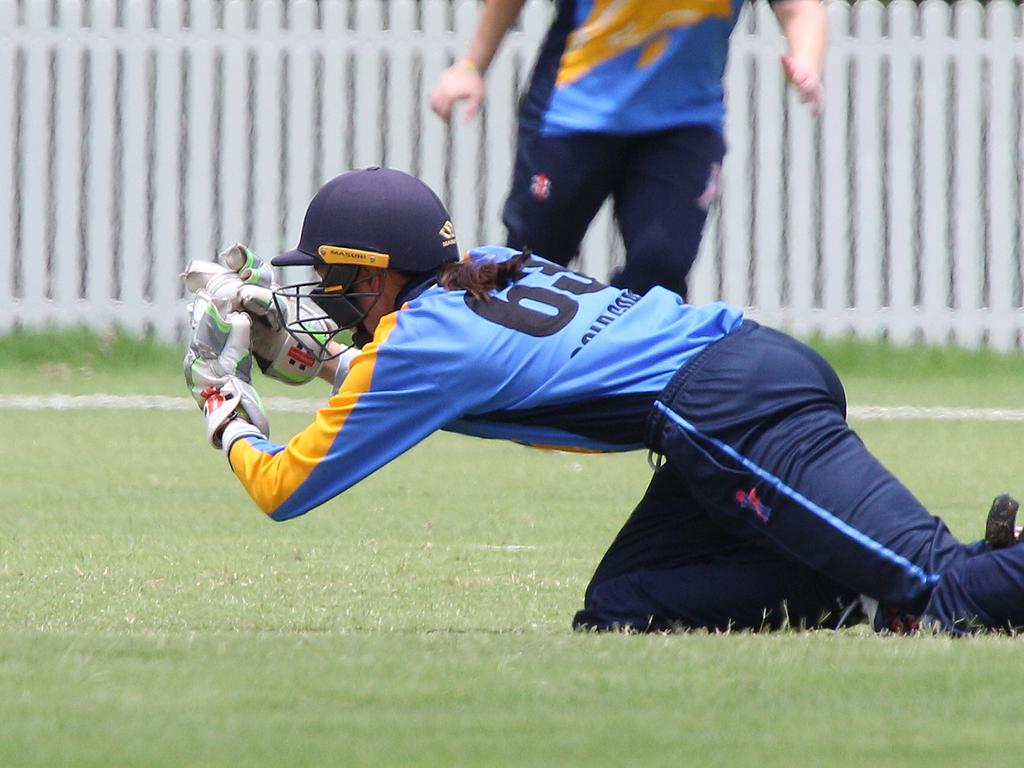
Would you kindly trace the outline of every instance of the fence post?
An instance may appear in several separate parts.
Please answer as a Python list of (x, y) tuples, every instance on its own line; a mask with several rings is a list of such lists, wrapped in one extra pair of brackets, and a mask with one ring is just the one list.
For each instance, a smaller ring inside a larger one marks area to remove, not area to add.
[(848, 306), (850, 241), (849, 220), (849, 187), (848, 104), (850, 51), (849, 46), (849, 10), (845, 3), (831, 3), (828, 7), (830, 34), (832, 40), (825, 64), (826, 103), (823, 118), (823, 163), (822, 183), (823, 213), (823, 259), (822, 264), (824, 319), (820, 329), (825, 335), (836, 336), (847, 332), (850, 327)]
[(750, 145), (746, 131), (751, 123), (751, 111), (753, 67), (752, 41), (750, 35), (750, 27), (754, 14), (749, 5), (744, 7), (735, 30), (725, 78), (726, 100), (725, 132), (727, 147), (722, 169), (722, 195), (719, 205), (719, 235), (722, 241), (722, 299), (742, 307), (749, 306), (752, 298), (748, 290), (752, 256), (750, 220), (749, 214), (753, 201), (748, 180), (752, 174)]
[(182, 142), (185, 128), (182, 115), (182, 74), (183, 40), (181, 0), (160, 0), (157, 13), (156, 83), (154, 123), (154, 166), (153, 257), (152, 282), (153, 321), (157, 335), (168, 340), (185, 320), (182, 304), (183, 287), (178, 276), (187, 260), (182, 240), (181, 201), (181, 176)]
[[(9, 183), (0, 184), (0, 234), (4, 235), (0, 243), (0, 331), (7, 331), (19, 317), (14, 302), (11, 278), (15, 246), (13, 185)], [(0, 88), (0, 179), (14, 179), (13, 152), (8, 149), (14, 146), (13, 117), (16, 112), (14, 101), (16, 92), (15, 87)], [(14, 0), (0, 0), (0, 82), (14, 84), (16, 49), (11, 37), (16, 21), (16, 11)]]
[(784, 135), (784, 78), (779, 64), (780, 44), (781, 39), (776, 21), (768, 3), (760, 2), (754, 5), (761, 41), (757, 54), (757, 84), (756, 108), (758, 116), (758, 127), (754, 175), (752, 179), (756, 187), (754, 227), (753, 236), (755, 258), (753, 273), (753, 303), (764, 321), (773, 324), (780, 323), (780, 300), (782, 273), (783, 170), (780, 149), (781, 139)]
[(143, 329), (147, 313), (144, 304), (144, 283), (151, 254), (147, 242), (147, 184), (150, 172), (147, 155), (147, 124), (150, 111), (147, 46), (142, 37), (146, 29), (148, 0), (129, 0), (125, 6), (125, 37), (121, 57), (120, 123), (117, 127), (122, 139), (122, 153), (119, 165), (120, 177), (117, 181), (121, 193), (119, 202), (120, 238), (114, 269), (119, 322), (136, 331)]
[(922, 177), (921, 199), (922, 211), (922, 297), (924, 338), (930, 343), (947, 342), (950, 322), (947, 297), (950, 291), (947, 229), (950, 213), (948, 193), (950, 188), (946, 118), (949, 113), (948, 42), (949, 6), (942, 0), (928, 0), (922, 7), (922, 35), (928, 54), (924, 57), (922, 67), (921, 97), (923, 106), (923, 121), (921, 165)]
[(188, 71), (188, 91), (186, 95), (186, 108), (188, 112), (188, 174), (185, 186), (185, 222), (188, 235), (186, 247), (189, 258), (210, 260), (215, 257), (217, 250), (213, 230), (213, 186), (214, 138), (213, 134), (214, 76), (213, 66), (214, 54), (212, 40), (213, 28), (212, 3), (192, 3), (191, 33), (187, 48), (189, 52)]
[[(466, 123), (460, 107), (450, 122), (450, 134), (452, 138), (452, 150), (449, 156), (451, 194), (450, 207), (460, 244), (469, 243), (475, 245), (480, 242), (479, 221), (480, 202), (479, 195), (484, 186), (480, 183), (480, 144), (483, 115), (479, 113)], [(453, 59), (460, 56), (467, 47), (475, 26), (477, 5), (476, 0), (461, 0), (455, 4), (455, 25)], [(437, 122), (440, 118), (432, 114), (431, 119)]]
[(857, 106), (855, 122), (855, 141), (850, 145), (855, 178), (854, 211), (854, 319), (856, 332), (863, 338), (877, 338), (883, 328), (879, 310), (881, 306), (881, 282), (884, 241), (882, 201), (884, 196), (882, 169), (884, 158), (882, 142), (881, 86), (882, 6), (875, 0), (862, 0), (855, 6), (854, 13), (858, 36), (858, 49), (855, 61), (855, 99)]
[(392, 0), (390, 16), (390, 42), (388, 57), (388, 96), (385, 153), (387, 166), (412, 173), (415, 142), (415, 121), (420, 112), (417, 100), (425, 99), (425, 88), (417, 88), (413, 58), (413, 52), (418, 46), (419, 35), (415, 27), (413, 0)]
[[(445, 168), (448, 151), (448, 129), (431, 110), (425, 98), (419, 98), (419, 105), (421, 134), (419, 138), (418, 156), (420, 160), (419, 175), (447, 203), (450, 197)], [(446, 53), (446, 19), (449, 5), (445, 0), (423, 0), (421, 11), (423, 28), (422, 45), (420, 49), (422, 87), (423, 93), (429, 92), (448, 63)], [(460, 222), (454, 222), (459, 235), (461, 231)]]
[[(83, 172), (82, 141), (82, 88), (83, 74), (82, 17), (80, 0), (62, 0), (60, 8), (61, 40), (54, 50), (56, 61), (54, 132), (55, 142), (53, 193), (54, 213), (54, 235), (52, 296), (55, 307), (60, 308), (65, 322), (81, 322), (79, 299), (82, 293), (82, 271), (85, 266), (81, 240), (82, 212), (81, 183)], [(1, 137), (0, 146), (5, 146)]]
[(224, 28), (220, 46), (221, 65), (220, 138), (220, 166), (215, 176), (219, 189), (219, 221), (216, 230), (220, 234), (215, 243), (218, 249), (235, 242), (249, 242), (251, 232), (245, 232), (248, 182), (253, 170), (249, 167), (249, 121), (247, 48), (246, 3), (241, 0), (229, 0), (224, 9)]
[[(480, 242), (490, 244), (504, 244), (506, 235), (502, 222), (502, 210), (512, 179), (517, 123), (516, 97), (520, 88), (514, 87), (518, 80), (516, 58), (522, 55), (532, 56), (534, 51), (520, 51), (523, 32), (510, 30), (487, 71), (488, 91), (482, 113), (477, 119), (483, 121), (485, 134), (484, 201)], [(491, 88), (496, 83), (512, 84), (509, 88)], [(535, 45), (535, 40), (528, 40), (529, 45)], [(463, 52), (457, 52), (455, 56), (461, 56)], [(520, 19), (525, 16), (525, 8)]]
[(815, 116), (808, 105), (799, 103), (797, 91), (790, 86), (788, 96), (789, 131), (787, 179), (788, 200), (785, 206), (788, 250), (787, 259), (788, 282), (787, 325), (792, 332), (802, 336), (812, 333), (816, 279), (819, 270), (818, 259), (816, 213), (818, 209), (815, 204), (816, 130), (820, 116)]
[(1015, 175), (1018, 171), (1008, 159), (1013, 158), (1021, 159), (1016, 145), (1021, 127), (1019, 113), (1015, 115), (1014, 38), (1018, 12), (1013, 3), (1006, 0), (994, 0), (988, 6), (988, 31), (990, 42), (990, 104), (988, 116), (988, 154), (987, 158), (989, 221), (988, 239), (990, 296), (989, 345), (998, 350), (1006, 350), (1020, 343), (1020, 308), (1015, 300), (1018, 295), (1020, 276), (1013, 258), (1014, 253), (1020, 255), (1018, 234), (1013, 226), (1020, 221), (1020, 189), (1016, 185)]
[(22, 155), (20, 183), (22, 216), (16, 262), (21, 280), (21, 317), (29, 325), (39, 324), (45, 316), (50, 257), (47, 239), (49, 212), (48, 150), (51, 113), (50, 106), (51, 84), (49, 74), (49, 45), (43, 33), (50, 25), (49, 3), (31, 3), (25, 10), (27, 27), (34, 35), (25, 45), (21, 119)]
[[(287, 140), (284, 149), (287, 160), (285, 188), (287, 208), (285, 237), (297, 242), (308, 203), (320, 180), (314, 178), (314, 129), (313, 80), (315, 71), (312, 50), (315, 6), (308, 0), (296, 0), (290, 7), (290, 36), (302, 44), (286, 46), (288, 69), (287, 114), (286, 118)], [(356, 119), (358, 125), (361, 118), (357, 110)], [(372, 121), (377, 122), (374, 114)]]
[(888, 48), (889, 63), (888, 138), (888, 209), (889, 213), (888, 242), (889, 263), (888, 267), (890, 318), (888, 329), (890, 337), (895, 343), (907, 343), (912, 341), (916, 322), (914, 309), (917, 262), (915, 227), (916, 222), (914, 173), (916, 148), (915, 128), (919, 123), (916, 110), (914, 73), (916, 57), (914, 53), (914, 26), (918, 10), (912, 0), (895, 0), (888, 7), (890, 17)]
[(320, 109), (322, 161), (321, 178), (317, 180), (322, 182), (346, 170), (348, 138), (347, 134), (351, 107), (348, 102), (346, 70), (349, 52), (350, 36), (347, 28), (346, 9), (347, 4), (341, 0), (328, 0), (321, 5), (322, 25)]
[(982, 91), (981, 57), (983, 48), (982, 31), (982, 7), (973, 0), (962, 0), (954, 8), (955, 32), (955, 127), (956, 133), (953, 186), (953, 220), (952, 245), (954, 258), (953, 283), (953, 306), (956, 319), (953, 329), (955, 341), (969, 347), (977, 347), (982, 340), (981, 293), (981, 278), (984, 254), (981, 223), (981, 200), (978, 192), (981, 188), (981, 127), (983, 120), (980, 100)]
[(95, 0), (92, 10), (92, 32), (87, 115), (89, 155), (87, 165), (86, 214), (87, 246), (85, 315), (90, 325), (101, 326), (113, 320), (112, 290), (114, 242), (112, 224), (114, 199), (112, 182), (115, 126), (114, 117), (114, 52), (111, 40), (114, 28), (115, 6), (113, 0)]
[(380, 165), (382, 161), (381, 118), (385, 112), (383, 108), (384, 93), (381, 68), (383, 47), (380, 42), (383, 26), (380, 0), (356, 0), (356, 37), (358, 42), (354, 59), (355, 94), (354, 101), (354, 164), (356, 168)]
[(254, 204), (254, 244), (256, 252), (266, 258), (275, 254), (284, 244), (297, 242), (298, 234), (290, 232), (282, 239), (282, 184), (283, 170), (281, 166), (283, 110), (281, 102), (281, 84), (283, 57), (281, 34), (281, 5), (275, 0), (262, 0), (257, 9), (257, 28), (255, 34), (256, 77), (254, 113), (255, 117)]

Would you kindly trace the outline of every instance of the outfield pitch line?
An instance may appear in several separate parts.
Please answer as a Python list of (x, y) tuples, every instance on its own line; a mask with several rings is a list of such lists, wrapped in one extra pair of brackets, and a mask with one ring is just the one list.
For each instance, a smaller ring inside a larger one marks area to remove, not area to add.
[[(192, 398), (154, 395), (120, 395), (98, 394), (94, 395), (0, 395), (0, 409), (36, 411), (53, 410), (132, 410), (191, 411), (197, 408)], [(896, 405), (892, 406), (850, 406), (848, 411), (849, 419), (863, 421), (890, 421), (913, 420), (981, 422), (1024, 422), (1024, 410), (1018, 409)], [(325, 404), (325, 399), (301, 399), (273, 397), (263, 399), (269, 413), (313, 413)]]
[(849, 406), (848, 411), (849, 418), (854, 420), (875, 421), (914, 420), (984, 422), (1017, 422), (1024, 421), (1024, 410), (1014, 409), (957, 407), (937, 406), (933, 407), (898, 406)]
[[(98, 394), (94, 395), (0, 395), (0, 409), (41, 411), (46, 410), (140, 410), (175, 411), (195, 411), (198, 407), (193, 399), (186, 397), (151, 395), (120, 395)], [(262, 399), (269, 412), (312, 413), (325, 404), (326, 400), (313, 400), (273, 397)]]

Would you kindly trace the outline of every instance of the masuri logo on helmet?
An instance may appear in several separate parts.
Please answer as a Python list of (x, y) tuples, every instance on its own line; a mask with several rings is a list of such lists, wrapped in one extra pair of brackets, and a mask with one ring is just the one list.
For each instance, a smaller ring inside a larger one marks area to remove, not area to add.
[(343, 247), (322, 245), (317, 250), (318, 254), (324, 263), (332, 265), (339, 264), (351, 264), (379, 268), (388, 268), (390, 260), (389, 254), (378, 253)]

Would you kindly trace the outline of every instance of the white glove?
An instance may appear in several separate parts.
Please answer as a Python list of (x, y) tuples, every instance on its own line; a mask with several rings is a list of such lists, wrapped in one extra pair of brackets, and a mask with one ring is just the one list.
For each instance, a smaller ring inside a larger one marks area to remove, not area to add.
[(251, 382), (252, 359), (249, 347), (252, 320), (247, 314), (240, 312), (221, 313), (213, 299), (202, 290), (189, 306), (191, 330), (184, 363), (185, 378), (195, 399), (202, 406), (206, 399), (199, 394), (210, 387), (218, 388), (224, 384), (229, 376), (235, 376), (246, 382)]
[(240, 305), (253, 316), (252, 343), (253, 354), (262, 372), (269, 377), (294, 385), (304, 384), (316, 377), (322, 366), (321, 354), (336, 331), (336, 327), (310, 299), (302, 299), (302, 318), (310, 318), (302, 321), (303, 331), (297, 331), (297, 300), (293, 297), (280, 297), (275, 303), (271, 289), (244, 284), (239, 291)]
[(238, 303), (241, 309), (253, 315), (252, 349), (261, 370), (267, 376), (292, 385), (304, 384), (316, 377), (322, 365), (321, 353), (337, 328), (310, 299), (302, 299), (302, 318), (314, 318), (302, 323), (303, 332), (295, 332), (295, 322), (299, 317), (296, 298), (288, 297), (274, 302), (274, 292), (277, 288), (272, 267), (254, 254), (245, 246), (236, 244), (220, 254), (219, 258), (227, 267), (235, 271), (242, 283), (238, 291)]
[[(263, 435), (269, 437), (269, 424), (259, 396), (250, 384), (252, 359), (249, 348), (252, 319), (243, 312), (231, 312), (223, 317), (212, 298), (201, 290), (190, 308), (192, 329), (184, 361), (185, 380), (194, 398), (207, 417), (208, 435), (215, 447), (220, 447), (219, 434), (229, 419), (240, 414)], [(216, 393), (225, 391), (232, 396), (219, 398), (230, 402), (234, 405), (227, 411), (219, 410), (212, 427), (209, 400)]]
[(211, 299), (223, 315), (233, 311), (246, 311), (239, 301), (239, 290), (245, 285), (273, 289), (273, 272), (271, 267), (257, 257), (243, 245), (235, 244), (217, 256), (223, 263), (195, 260), (190, 261), (181, 276), (187, 291), (194, 294), (204, 293)]
[[(204, 391), (205, 399), (203, 410), (206, 422), (207, 437), (213, 447), (229, 451), (232, 443), (241, 437), (248, 436), (256, 436), (269, 437), (269, 425), (259, 397), (255, 390), (249, 385), (235, 377), (229, 377), (228, 381), (218, 389), (211, 387)], [(256, 424), (257, 419), (262, 421), (262, 427)]]
[(251, 332), (252, 350), (262, 372), (269, 377), (291, 385), (304, 384), (316, 377), (322, 366), (320, 351), (338, 329), (310, 299), (302, 299), (302, 317), (314, 318), (303, 323), (308, 333), (291, 334), (287, 326), (298, 318), (295, 298), (282, 299), (279, 303), (274, 301), (273, 268), (241, 244), (234, 244), (217, 256), (222, 263), (191, 261), (182, 275), (187, 289), (194, 292), (204, 291), (223, 315), (239, 311), (248, 313), (253, 319)]
[(236, 243), (221, 253), (218, 258), (227, 268), (237, 274), (243, 284), (258, 286), (265, 288), (276, 288), (272, 266), (255, 255), (252, 251), (242, 244)]

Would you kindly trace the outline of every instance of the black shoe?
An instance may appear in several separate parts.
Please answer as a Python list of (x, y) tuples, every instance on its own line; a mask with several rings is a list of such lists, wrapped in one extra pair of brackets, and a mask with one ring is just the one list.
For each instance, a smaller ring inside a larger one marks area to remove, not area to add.
[(1020, 541), (1020, 529), (1015, 526), (1019, 503), (1008, 494), (1001, 494), (994, 499), (988, 514), (985, 532), (985, 541), (993, 549), (999, 549), (1007, 547)]

